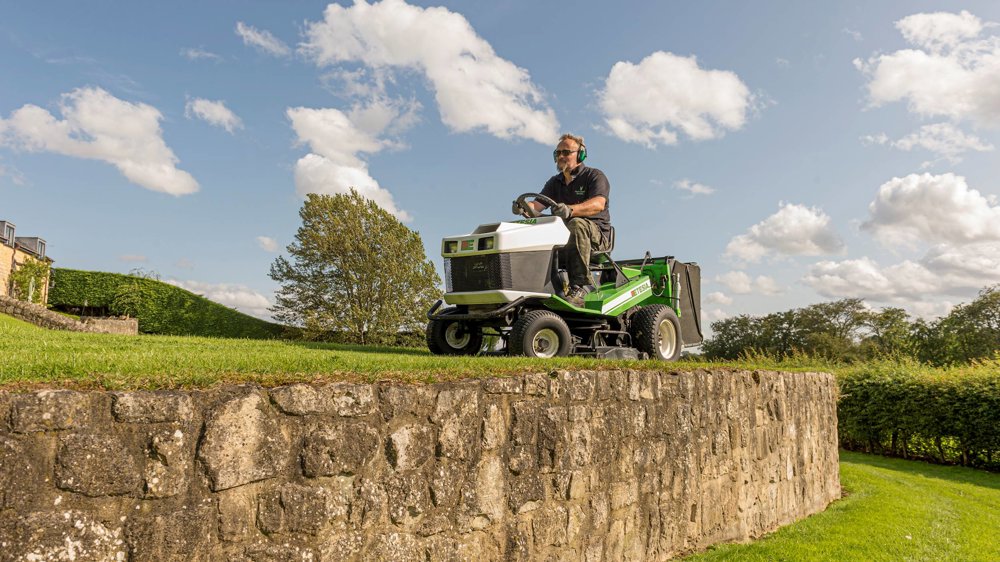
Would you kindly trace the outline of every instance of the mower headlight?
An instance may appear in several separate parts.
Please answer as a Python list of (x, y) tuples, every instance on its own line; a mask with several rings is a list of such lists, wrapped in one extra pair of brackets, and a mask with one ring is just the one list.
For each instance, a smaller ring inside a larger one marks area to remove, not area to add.
[(479, 239), (478, 246), (478, 251), (490, 250), (494, 249), (495, 245), (495, 237), (491, 237), (483, 238)]
[(458, 241), (446, 241), (444, 244), (444, 253), (449, 254), (458, 252)]

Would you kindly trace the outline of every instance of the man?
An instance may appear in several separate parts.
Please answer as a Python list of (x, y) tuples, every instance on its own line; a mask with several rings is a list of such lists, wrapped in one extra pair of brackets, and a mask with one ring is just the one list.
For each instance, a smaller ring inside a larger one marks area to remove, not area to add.
[[(566, 299), (576, 306), (582, 306), (585, 295), (594, 289), (589, 268), (591, 253), (607, 250), (610, 242), (610, 217), (608, 206), (610, 187), (608, 180), (602, 171), (583, 165), (587, 155), (583, 138), (570, 134), (563, 134), (553, 154), (558, 173), (547, 181), (541, 193), (557, 202), (552, 209), (552, 214), (564, 218), (571, 233), (568, 244), (563, 251), (571, 286)], [(546, 207), (536, 201), (528, 202), (537, 213)]]

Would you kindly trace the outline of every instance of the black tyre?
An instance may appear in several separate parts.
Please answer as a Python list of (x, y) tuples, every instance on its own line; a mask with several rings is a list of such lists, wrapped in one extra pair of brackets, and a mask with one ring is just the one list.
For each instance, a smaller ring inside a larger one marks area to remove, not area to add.
[(433, 354), (458, 355), (471, 355), (479, 352), (482, 346), (483, 340), (482, 332), (479, 326), (473, 323), (459, 321), (439, 320), (432, 320), (427, 324), (426, 335), (428, 348)]
[(640, 351), (647, 353), (651, 358), (666, 361), (675, 361), (681, 356), (682, 342), (680, 322), (673, 309), (665, 305), (648, 305), (639, 309), (632, 318), (630, 331), (633, 337), (633, 341)]
[(569, 355), (572, 345), (572, 338), (568, 326), (564, 320), (555, 313), (545, 310), (534, 310), (524, 314), (513, 324), (509, 339), (509, 349), (511, 355), (519, 355), (531, 357), (549, 357)]

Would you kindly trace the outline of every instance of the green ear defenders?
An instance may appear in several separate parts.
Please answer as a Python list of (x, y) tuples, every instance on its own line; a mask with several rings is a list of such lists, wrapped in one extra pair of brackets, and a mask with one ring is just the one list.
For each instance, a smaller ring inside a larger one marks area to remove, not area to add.
[(581, 145), (577, 153), (577, 163), (583, 163), (587, 156), (587, 151), (585, 145)]

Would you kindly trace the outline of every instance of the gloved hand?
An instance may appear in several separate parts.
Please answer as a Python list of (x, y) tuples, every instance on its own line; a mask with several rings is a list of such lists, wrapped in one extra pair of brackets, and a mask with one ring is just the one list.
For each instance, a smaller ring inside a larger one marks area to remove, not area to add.
[(572, 216), (572, 212), (570, 208), (565, 204), (561, 203), (557, 203), (551, 207), (551, 212), (553, 216), (560, 217), (567, 220)]
[(522, 207), (520, 206), (516, 200), (512, 202), (512, 213), (516, 215), (522, 215), (523, 211)]

